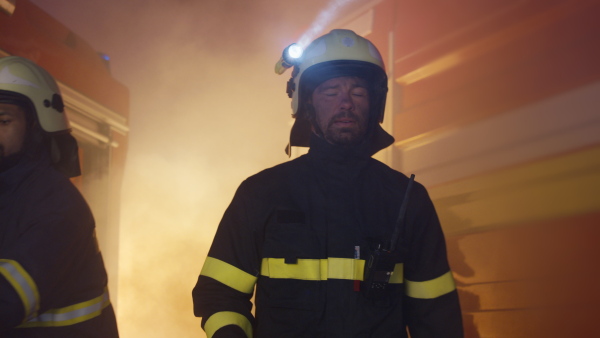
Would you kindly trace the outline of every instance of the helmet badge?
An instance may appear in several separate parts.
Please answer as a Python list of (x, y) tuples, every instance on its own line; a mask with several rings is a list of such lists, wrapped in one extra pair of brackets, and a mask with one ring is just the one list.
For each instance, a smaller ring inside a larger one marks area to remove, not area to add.
[(53, 94), (51, 103), (48, 99), (43, 100), (44, 106), (48, 108), (51, 107), (60, 113), (64, 112), (64, 104), (62, 98), (59, 94)]
[(355, 43), (354, 39), (353, 39), (350, 37), (344, 37), (342, 40), (342, 44), (347, 47), (352, 47)]

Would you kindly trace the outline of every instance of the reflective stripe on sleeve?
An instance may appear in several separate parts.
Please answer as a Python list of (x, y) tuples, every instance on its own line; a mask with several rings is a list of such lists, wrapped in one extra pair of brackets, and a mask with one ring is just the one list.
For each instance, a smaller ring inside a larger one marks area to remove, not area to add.
[[(311, 259), (298, 259), (296, 264), (286, 264), (283, 258), (263, 258), (261, 266), (261, 275), (271, 278), (280, 279), (288, 279), (309, 280), (322, 281), (330, 279), (357, 280), (363, 281), (364, 275), (365, 260), (345, 258)], [(394, 271), (390, 279), (390, 283), (399, 284), (403, 282), (403, 264), (398, 262), (395, 266)]]
[(6, 278), (6, 279), (12, 286), (19, 296), (24, 305), (25, 313), (24, 319), (27, 320), (37, 315), (37, 313), (39, 306), (39, 293), (36, 284), (24, 268), (16, 261), (7, 259), (0, 259), (0, 274)]
[(19, 328), (38, 327), (55, 327), (73, 325), (99, 316), (104, 308), (106, 308), (110, 303), (108, 289), (105, 287), (103, 294), (91, 300), (83, 302), (66, 307), (50, 310), (35, 318), (34, 318), (19, 326)]
[(253, 338), (253, 333), (252, 326), (248, 318), (241, 314), (234, 312), (225, 311), (223, 312), (218, 312), (209, 317), (205, 323), (204, 328), (205, 333), (206, 331), (207, 338), (211, 338), (220, 328), (230, 325), (235, 325), (240, 327), (246, 334), (247, 338)]
[(253, 294), (254, 286), (258, 278), (234, 266), (225, 262), (209, 256), (206, 260), (200, 274), (214, 279), (238, 291), (248, 294)]
[(454, 280), (451, 271), (448, 272), (437, 278), (427, 281), (417, 282), (406, 280), (406, 295), (412, 298), (425, 299), (433, 299), (453, 291), (456, 289)]

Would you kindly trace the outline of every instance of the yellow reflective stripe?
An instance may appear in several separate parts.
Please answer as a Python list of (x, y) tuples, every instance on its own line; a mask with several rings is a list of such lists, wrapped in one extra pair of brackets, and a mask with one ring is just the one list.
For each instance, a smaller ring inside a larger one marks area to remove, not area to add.
[(39, 308), (39, 293), (36, 285), (32, 278), (20, 264), (14, 260), (4, 259), (0, 259), (0, 274), (3, 275), (15, 290), (23, 303), (25, 311), (25, 320), (29, 319), (37, 315), (37, 312)]
[(241, 314), (234, 312), (225, 311), (223, 312), (218, 312), (209, 317), (205, 323), (204, 328), (207, 338), (211, 338), (220, 328), (230, 325), (234, 325), (238, 326), (245, 332), (247, 337), (252, 338), (253, 334), (252, 326), (248, 318)]
[(417, 282), (406, 280), (406, 295), (413, 298), (424, 299), (433, 299), (448, 293), (456, 289), (454, 280), (451, 271), (449, 271), (441, 276), (431, 280), (419, 282)]
[[(263, 258), (261, 266), (261, 275), (271, 278), (280, 279), (292, 279), (322, 281), (330, 279), (357, 280), (362, 281), (364, 277), (365, 260), (346, 258), (308, 259), (298, 259), (296, 264), (286, 264), (283, 258)], [(389, 282), (399, 284), (403, 282), (403, 264), (397, 263), (394, 270)]]
[(340, 258), (329, 258), (326, 260), (322, 260), (322, 262), (327, 263), (327, 268), (325, 276), (327, 276), (326, 279), (339, 279), (358, 280), (362, 280), (364, 275), (365, 260), (354, 259)]
[(327, 260), (311, 259), (298, 259), (297, 263), (293, 264), (286, 264), (283, 258), (279, 259), (275, 258), (263, 258), (261, 266), (261, 275), (266, 276), (271, 278), (288, 279), (315, 280), (327, 280)]
[(50, 310), (35, 318), (34, 318), (19, 326), (19, 328), (40, 327), (56, 327), (77, 324), (96, 317), (100, 315), (103, 309), (107, 307), (110, 303), (109, 295), (107, 288), (105, 288), (103, 294), (91, 300), (83, 302), (66, 307)]
[(214, 279), (234, 289), (247, 294), (253, 293), (254, 287), (257, 279), (258, 278), (234, 266), (225, 262), (209, 256), (206, 260), (200, 274)]
[(395, 266), (392, 276), (390, 278), (389, 283), (394, 284), (401, 284), (404, 282), (403, 271), (403, 264), (398, 262)]

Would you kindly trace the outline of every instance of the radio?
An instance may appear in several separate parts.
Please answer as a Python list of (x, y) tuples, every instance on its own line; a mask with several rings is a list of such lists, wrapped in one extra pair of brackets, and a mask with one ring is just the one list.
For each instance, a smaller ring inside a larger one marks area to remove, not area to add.
[(410, 178), (400, 210), (394, 231), (390, 241), (384, 246), (378, 245), (376, 249), (372, 251), (367, 260), (364, 273), (364, 292), (367, 297), (373, 299), (380, 299), (384, 296), (396, 264), (401, 261), (401, 252), (406, 248), (396, 248), (404, 222), (408, 201), (409, 194), (413, 184), (415, 175), (413, 174)]

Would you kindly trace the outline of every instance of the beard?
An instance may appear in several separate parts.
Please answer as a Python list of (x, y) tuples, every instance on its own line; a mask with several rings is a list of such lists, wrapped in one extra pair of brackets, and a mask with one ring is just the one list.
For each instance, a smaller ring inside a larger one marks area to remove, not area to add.
[(15, 154), (6, 155), (3, 147), (1, 145), (0, 147), (0, 173), (5, 171), (11, 168), (19, 162), (22, 157), (22, 152), (14, 153)]
[[(367, 122), (352, 112), (343, 112), (334, 116), (328, 123), (326, 130), (323, 131), (324, 137), (327, 141), (333, 144), (345, 146), (352, 146), (360, 144), (364, 140), (366, 133)], [(352, 118), (355, 122), (351, 125), (347, 127), (340, 127), (335, 125), (335, 121), (342, 118)]]

